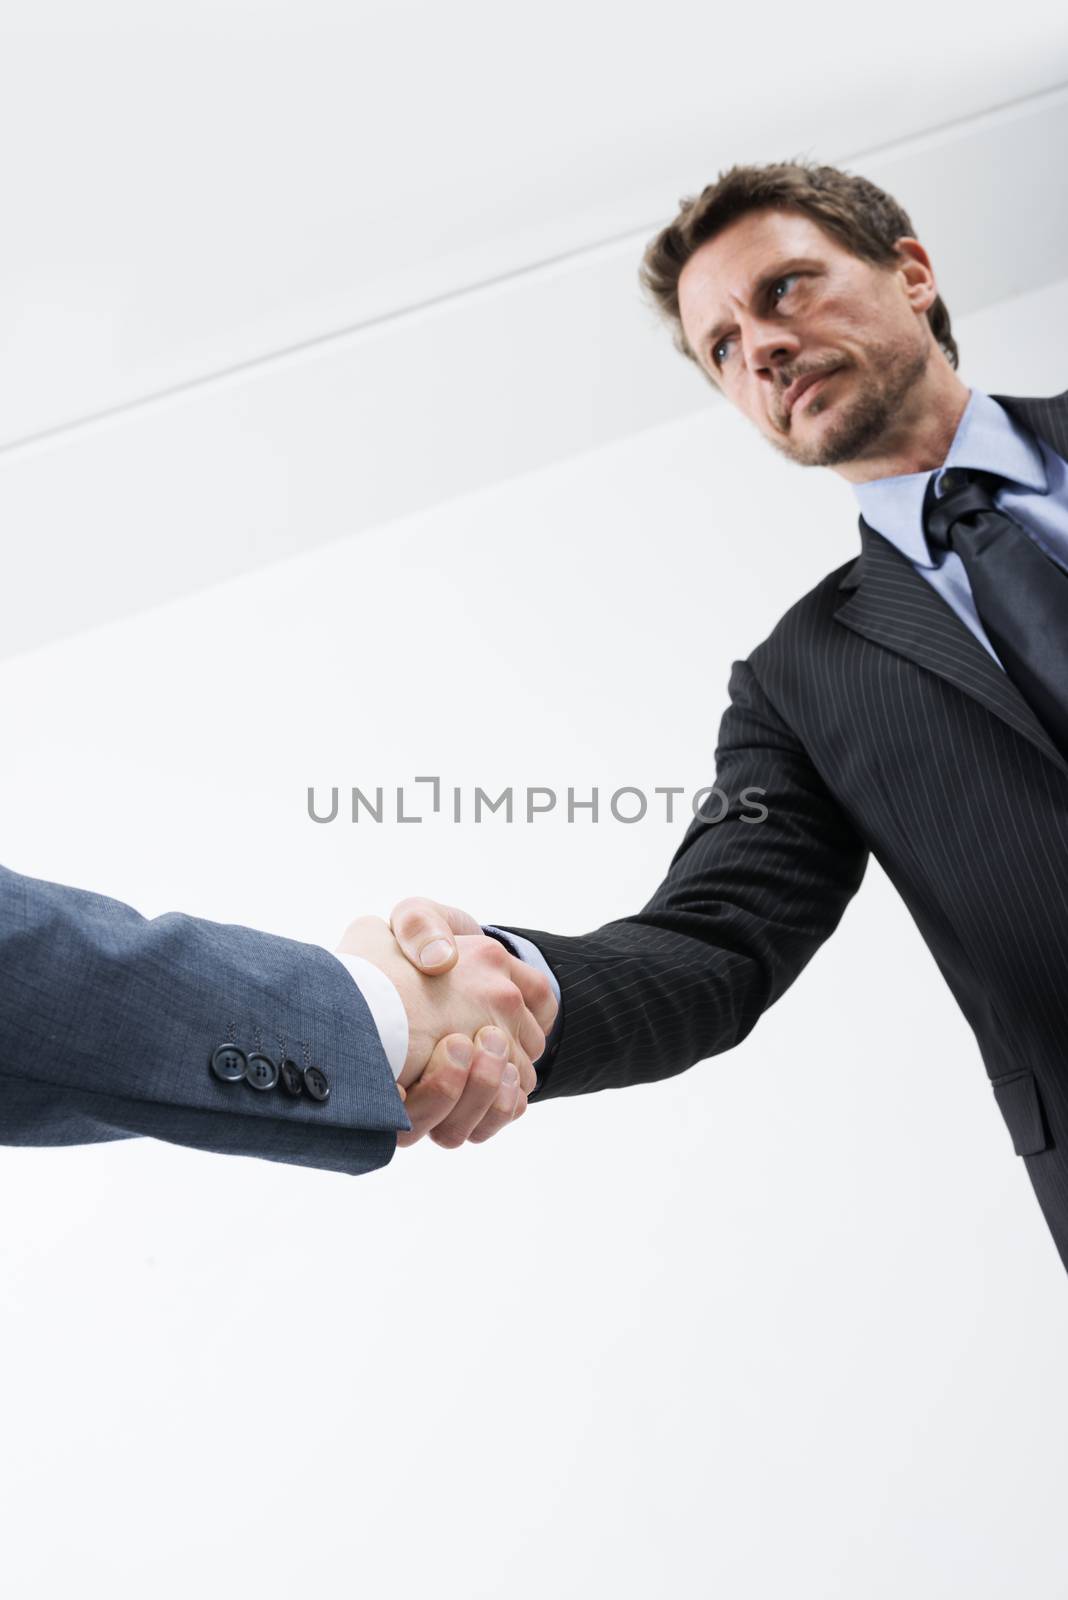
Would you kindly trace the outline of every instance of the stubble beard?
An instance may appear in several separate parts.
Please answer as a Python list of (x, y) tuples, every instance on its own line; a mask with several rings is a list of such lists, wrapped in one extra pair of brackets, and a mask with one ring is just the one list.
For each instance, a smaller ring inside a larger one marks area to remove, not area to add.
[(926, 338), (913, 343), (892, 345), (872, 354), (872, 365), (866, 376), (851, 379), (852, 393), (839, 397), (813, 396), (805, 410), (815, 416), (828, 404), (836, 409), (825, 426), (808, 438), (790, 433), (768, 436), (775, 449), (799, 465), (833, 467), (872, 454), (894, 424), (899, 424), (902, 406), (927, 369), (932, 347)]

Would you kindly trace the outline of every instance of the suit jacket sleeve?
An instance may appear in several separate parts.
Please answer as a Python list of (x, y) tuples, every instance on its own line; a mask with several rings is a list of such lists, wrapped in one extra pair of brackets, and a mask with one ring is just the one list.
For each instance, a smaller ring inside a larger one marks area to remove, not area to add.
[(534, 1100), (649, 1082), (672, 1076), (744, 1039), (762, 1013), (779, 998), (834, 928), (863, 878), (869, 851), (761, 687), (751, 662), (734, 662), (716, 753), (716, 786), (729, 800), (729, 809), (713, 794), (689, 827), (664, 880), (644, 909), (582, 936), (566, 937), (527, 928), (501, 928), (533, 940), (547, 959), (562, 986), (561, 1014), (540, 1062)]
[[(411, 1127), (368, 1008), (351, 976), (328, 950), (251, 930), (172, 913), (148, 920), (129, 907), (104, 896), (29, 878), (0, 868), (0, 1142), (10, 1145), (70, 1145), (146, 1135), (208, 1151), (251, 1156), (349, 1173), (365, 1172), (389, 1163), (396, 1146), (396, 1131)], [(322, 1069), (331, 1086), (327, 1101), (218, 1080), (208, 1065), (215, 1048), (225, 1041)]]

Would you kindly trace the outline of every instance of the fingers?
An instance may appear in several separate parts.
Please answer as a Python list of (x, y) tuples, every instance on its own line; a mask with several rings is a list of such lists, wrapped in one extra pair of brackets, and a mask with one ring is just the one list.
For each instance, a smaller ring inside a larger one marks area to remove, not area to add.
[(532, 1063), (544, 1053), (547, 1037), (525, 1001), (525, 992), (530, 986), (526, 974), (543, 984), (548, 982), (517, 958), (505, 954), (505, 965), (501, 977), (503, 981), (494, 997), (495, 1013), (502, 1027), (506, 1028), (513, 1041), (510, 1056), (519, 1069), (521, 1086), (527, 1094), (533, 1091), (536, 1079)]
[(500, 1029), (491, 1026), (480, 1030), (475, 1039), (475, 1049), (467, 1086), (455, 1108), (430, 1131), (430, 1139), (444, 1148), (455, 1149), (464, 1143), (487, 1116), (494, 1117), (499, 1127), (512, 1118), (518, 1091), (518, 1072), (507, 1056), (509, 1040)]
[(483, 1143), (510, 1123), (516, 1121), (526, 1111), (528, 1102), (527, 1096), (522, 1089), (518, 1087), (512, 1111), (505, 1112), (495, 1103), (483, 1117), (480, 1122), (468, 1136), (468, 1142)]
[[(532, 1062), (544, 1052), (545, 1036), (526, 1004), (518, 979), (529, 987), (529, 975), (538, 981), (539, 975), (506, 950), (503, 944), (480, 932), (475, 936), (458, 935), (459, 965), (456, 976), (466, 984), (468, 994), (483, 1012), (484, 1022), (493, 1022), (506, 1031), (513, 1042), (508, 1054), (520, 1070), (521, 1086), (529, 1094), (536, 1083)], [(532, 992), (541, 994), (536, 981)]]
[(453, 934), (481, 934), (481, 926), (466, 912), (420, 897), (409, 897), (397, 903), (390, 916), (390, 927), (405, 956), (419, 971), (430, 974), (441, 974), (454, 966), (458, 956)]
[(542, 1035), (540, 1048), (531, 1048), (537, 1041), (522, 1040), (532, 1059), (536, 1060), (544, 1049), (545, 1038), (554, 1024), (558, 1010), (558, 1003), (554, 989), (548, 977), (535, 967), (517, 957), (510, 957), (509, 975), (520, 991), (527, 1007)]
[[(441, 990), (444, 1027), (461, 1034), (481, 1021), (498, 1024), (511, 1038), (509, 1054), (519, 1073), (519, 1088), (525, 1097), (534, 1092), (537, 1080), (533, 1064), (545, 1051), (546, 1031), (556, 1017), (557, 1003), (547, 976), (511, 954), (502, 943), (483, 934), (481, 926), (466, 912), (418, 896), (398, 902), (391, 915), (390, 928), (395, 945), (411, 966), (428, 978), (444, 975), (462, 963), (454, 978), (462, 980), (460, 990)], [(462, 996), (475, 1015), (463, 1021), (452, 1003), (455, 995)], [(404, 1068), (409, 1084), (426, 1071), (418, 1050), (412, 1070)], [(434, 1028), (422, 1048), (428, 1048), (438, 1030)]]
[(445, 1148), (457, 1148), (469, 1138), (482, 1143), (526, 1109), (527, 1099), (519, 1084), (517, 1068), (507, 1060), (508, 1038), (500, 1029), (489, 1027), (481, 1029), (474, 1042), (461, 1035), (448, 1035), (438, 1043), (422, 1076), (407, 1089), (405, 1108), (412, 1124), (411, 1132), (398, 1131), (397, 1144), (407, 1147), (428, 1133), (434, 1142)]
[[(461, 1102), (453, 1117), (448, 1118), (431, 1133), (431, 1139), (451, 1149), (463, 1141), (483, 1143), (525, 1112), (528, 1103), (516, 1064), (505, 1059), (498, 1090), (487, 1109), (479, 1114), (482, 1096), (472, 1097), (470, 1105)], [(480, 1046), (484, 1048), (498, 1030), (486, 1027), (476, 1035), (475, 1067), (479, 1063)], [(503, 1059), (497, 1051), (491, 1051), (494, 1065), (491, 1070), (487, 1065), (487, 1075), (491, 1078), (496, 1076), (497, 1063)]]
[(406, 1147), (415, 1143), (447, 1116), (458, 1103), (466, 1087), (468, 1075), (474, 1056), (474, 1046), (471, 1040), (460, 1034), (450, 1034), (438, 1041), (421, 1076), (406, 1089), (405, 1108), (412, 1125), (411, 1131), (398, 1131), (397, 1144)]
[(480, 924), (465, 911), (421, 897), (410, 897), (397, 903), (390, 916), (390, 928), (400, 949), (413, 968), (432, 977), (449, 972), (459, 960), (458, 936), (471, 946), (469, 936), (476, 936), (479, 950), (501, 964), (502, 973), (517, 1002), (510, 1008), (502, 1005), (500, 1014), (490, 1009), (517, 1043), (513, 1057), (520, 1071), (522, 1090), (529, 1095), (537, 1084), (532, 1065), (544, 1052), (546, 1036), (554, 1021), (558, 1008), (553, 988), (545, 974), (510, 953), (498, 941), (483, 935)]

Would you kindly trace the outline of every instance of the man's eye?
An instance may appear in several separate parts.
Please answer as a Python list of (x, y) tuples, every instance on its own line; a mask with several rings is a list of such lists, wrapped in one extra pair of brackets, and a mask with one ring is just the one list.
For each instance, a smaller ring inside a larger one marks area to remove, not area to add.
[[(776, 292), (786, 285), (786, 292), (789, 292), (789, 287), (802, 275), (796, 272), (785, 275), (771, 285), (772, 296), (776, 303), (780, 303), (783, 297)], [(721, 366), (725, 357), (723, 353), (727, 350), (732, 341), (724, 338), (711, 347), (710, 354), (713, 363), (717, 368)]]

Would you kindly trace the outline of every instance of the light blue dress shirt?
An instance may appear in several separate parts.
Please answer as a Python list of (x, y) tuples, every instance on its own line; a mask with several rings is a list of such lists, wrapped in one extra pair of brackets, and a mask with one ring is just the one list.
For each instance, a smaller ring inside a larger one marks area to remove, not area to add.
[(1068, 464), (1026, 428), (1016, 423), (992, 397), (973, 388), (942, 468), (874, 480), (853, 486), (865, 521), (899, 550), (950, 606), (997, 663), (1002, 665), (979, 620), (963, 562), (954, 551), (934, 552), (942, 558), (933, 561), (924, 533), (922, 511), (929, 478), (955, 466), (982, 469), (1010, 480), (993, 494), (996, 506), (1019, 523), (1049, 557), (1068, 570)]

